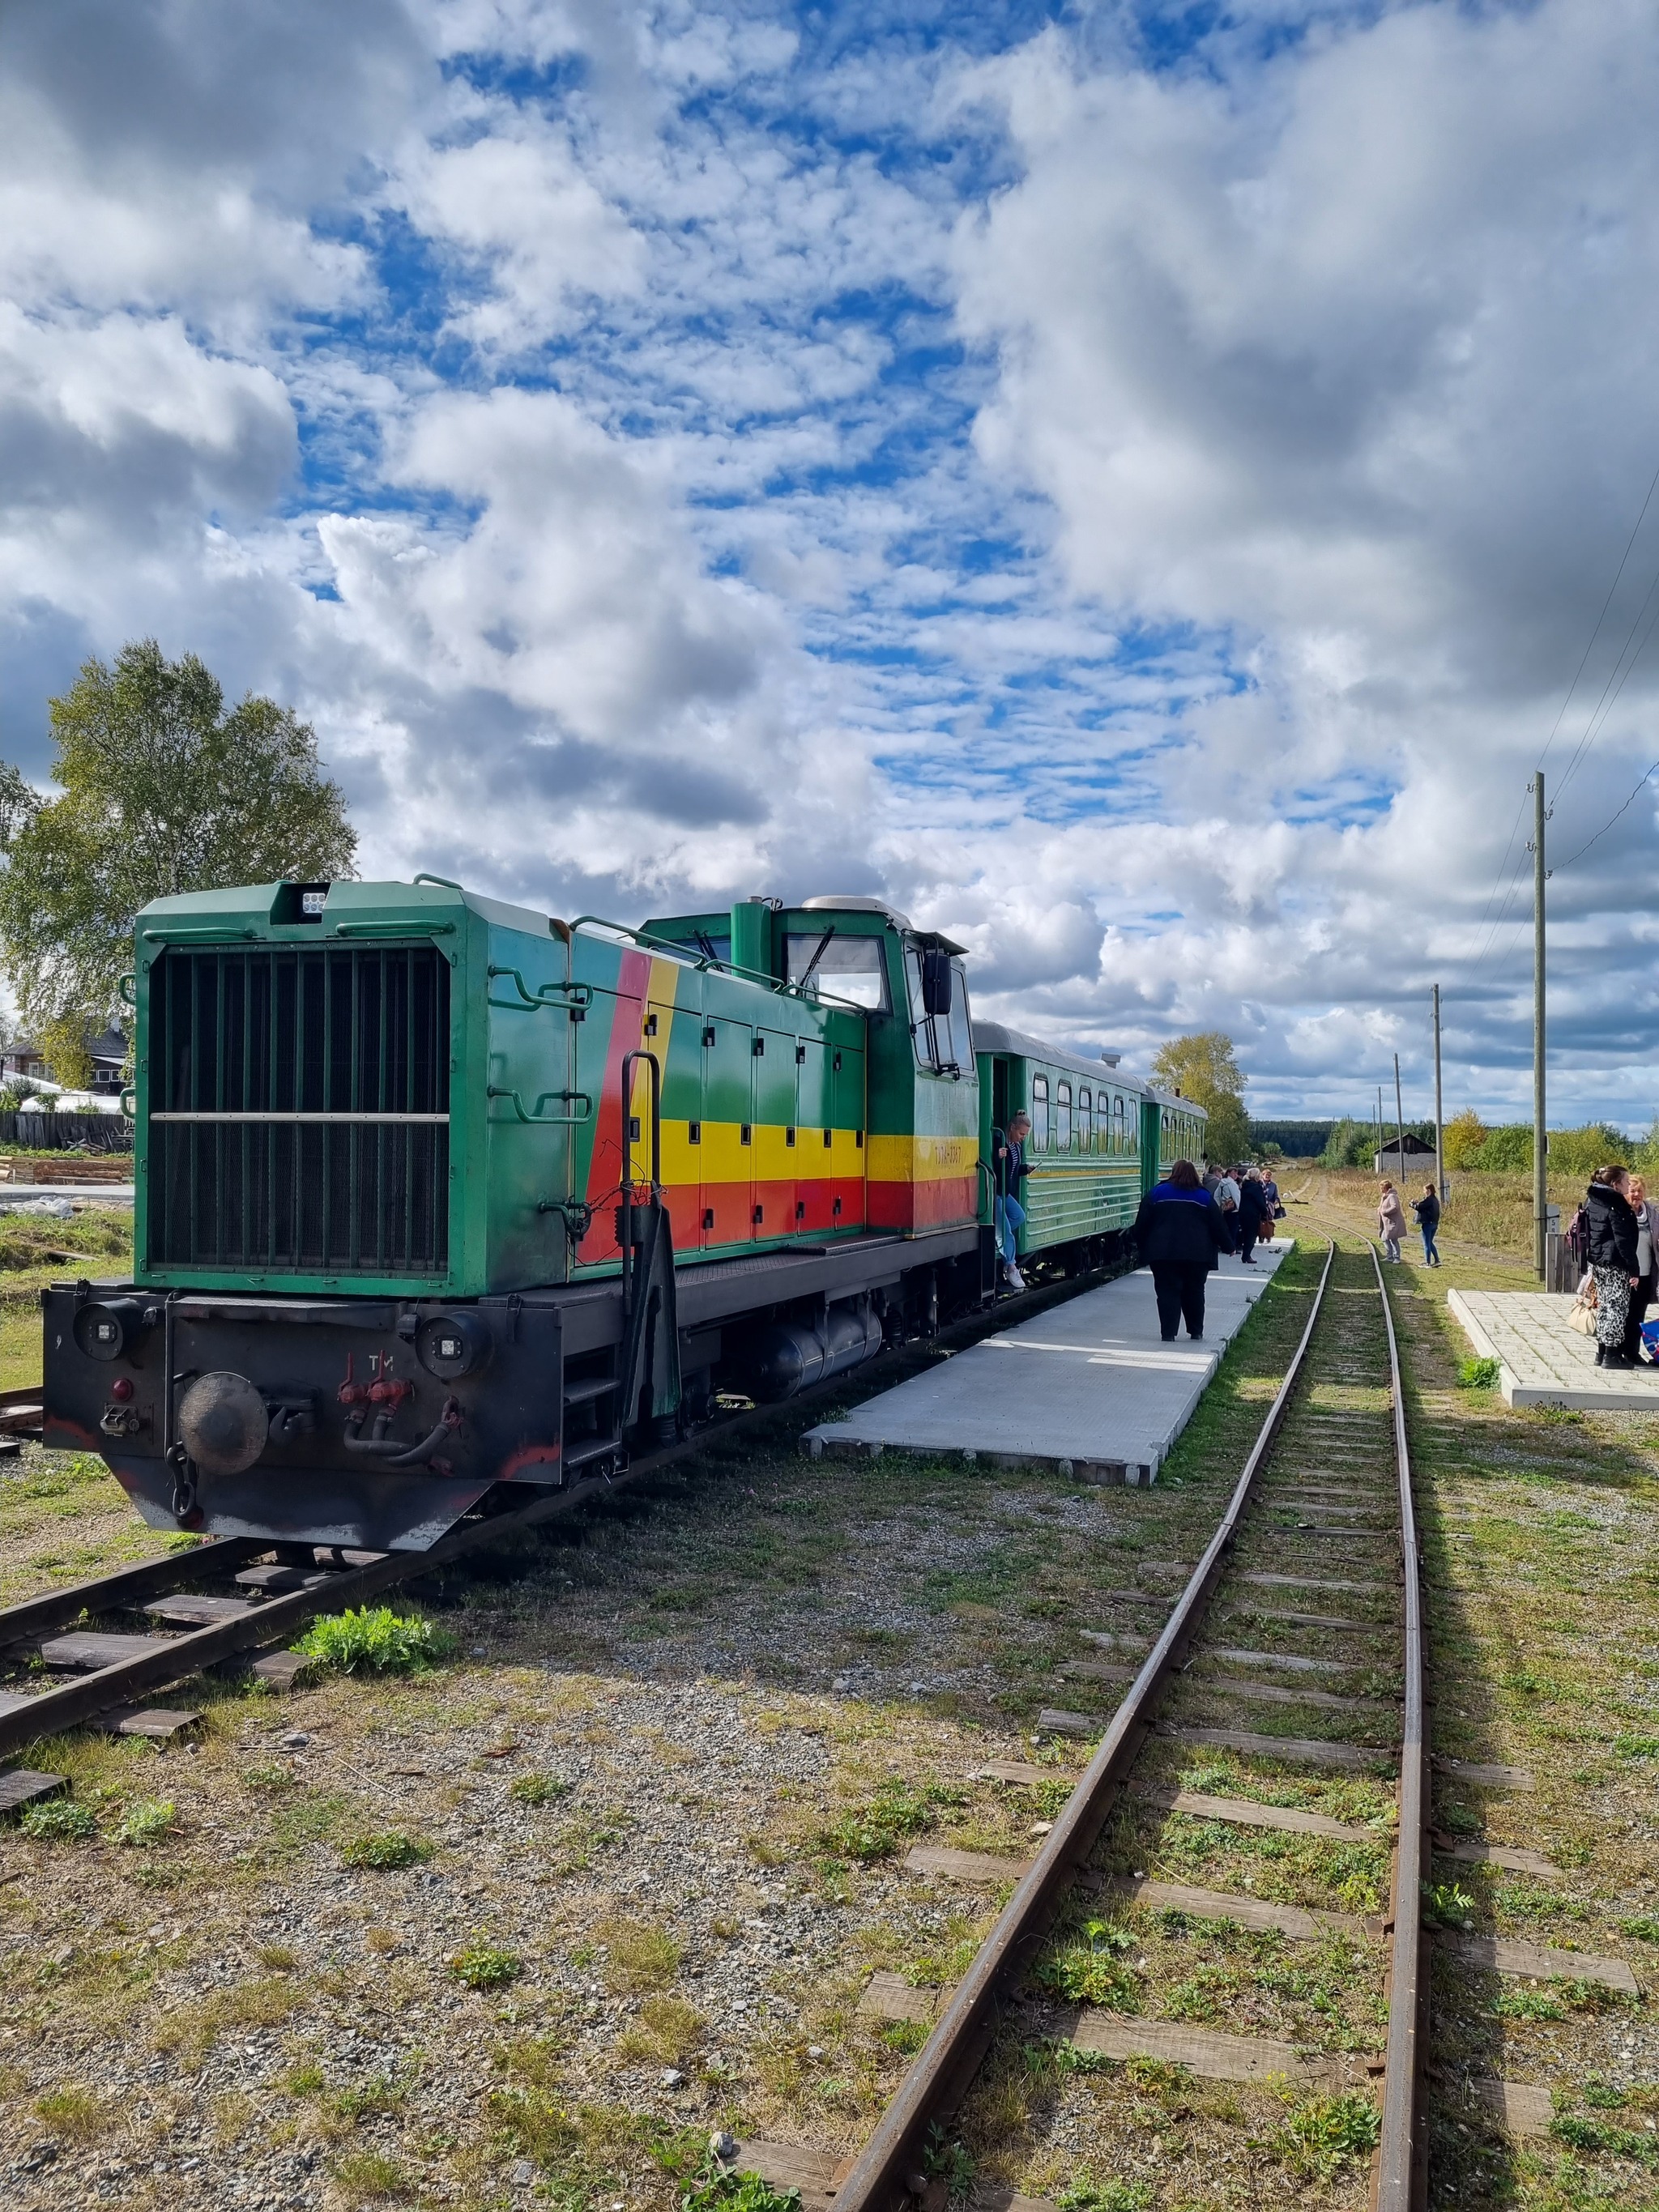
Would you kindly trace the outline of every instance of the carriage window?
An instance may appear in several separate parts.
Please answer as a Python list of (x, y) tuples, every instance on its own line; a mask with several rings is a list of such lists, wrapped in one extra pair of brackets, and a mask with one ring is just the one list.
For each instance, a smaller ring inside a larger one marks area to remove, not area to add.
[(1069, 1152), (1072, 1148), (1073, 1124), (1073, 1099), (1071, 1085), (1063, 1080), (1057, 1085), (1055, 1118), (1055, 1148), (1061, 1152)]
[(1048, 1149), (1050, 1138), (1048, 1083), (1045, 1075), (1034, 1075), (1031, 1080), (1030, 1116), (1031, 1123), (1030, 1146), (1033, 1152), (1042, 1152)]
[(1079, 1150), (1086, 1154), (1092, 1151), (1092, 1094), (1086, 1086), (1079, 1092), (1077, 1115)]
[(890, 1011), (884, 941), (881, 936), (842, 934), (834, 925), (826, 925), (824, 928), (787, 936), (787, 979), (793, 983), (821, 988), (826, 994), (851, 1002), (872, 1012)]
[(1114, 1100), (1114, 1122), (1113, 1149), (1119, 1153), (1127, 1153), (1128, 1149), (1125, 1099), (1120, 1095), (1115, 1095)]

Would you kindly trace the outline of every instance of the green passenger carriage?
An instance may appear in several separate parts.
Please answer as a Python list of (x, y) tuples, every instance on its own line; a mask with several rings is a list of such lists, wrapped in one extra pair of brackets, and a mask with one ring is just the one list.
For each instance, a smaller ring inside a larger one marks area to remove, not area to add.
[(1149, 1086), (1121, 1069), (1116, 1054), (1091, 1060), (1000, 1024), (976, 1020), (972, 1035), (979, 1073), (981, 1157), (993, 1161), (993, 1133), (1021, 1109), (1031, 1117), (1028, 1173), (1022, 1197), (1027, 1217), (1018, 1240), (1020, 1258), (1036, 1257), (1061, 1247), (1090, 1259), (1103, 1255), (1133, 1222), (1141, 1198), (1180, 1157), (1199, 1161), (1204, 1155), (1206, 1116), (1193, 1102)]

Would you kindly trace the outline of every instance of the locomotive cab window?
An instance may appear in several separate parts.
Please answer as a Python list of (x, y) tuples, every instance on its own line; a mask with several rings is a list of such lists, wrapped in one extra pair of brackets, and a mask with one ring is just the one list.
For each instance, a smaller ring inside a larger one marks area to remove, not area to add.
[(918, 1065), (938, 1073), (964, 1076), (972, 1074), (975, 1066), (970, 1031), (965, 972), (959, 958), (948, 961), (951, 1000), (948, 1012), (928, 1013), (926, 1006), (923, 981), (923, 951), (913, 944), (906, 945), (905, 969), (912, 1029)]
[(1055, 1148), (1061, 1152), (1072, 1150), (1073, 1129), (1073, 1098), (1072, 1087), (1068, 1082), (1061, 1081), (1057, 1084), (1055, 1113)]
[(1033, 1152), (1042, 1152), (1048, 1151), (1050, 1139), (1049, 1096), (1048, 1083), (1046, 1076), (1038, 1074), (1031, 1078), (1030, 1109), (1031, 1122), (1030, 1147)]
[(850, 1002), (872, 1012), (885, 1013), (891, 1011), (883, 938), (879, 936), (841, 934), (833, 924), (820, 929), (787, 936), (787, 978), (793, 985), (819, 988), (828, 995)]

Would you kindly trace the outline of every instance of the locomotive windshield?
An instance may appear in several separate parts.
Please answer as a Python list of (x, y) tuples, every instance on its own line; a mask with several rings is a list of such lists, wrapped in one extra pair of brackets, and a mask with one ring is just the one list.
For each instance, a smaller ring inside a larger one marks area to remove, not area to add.
[(815, 984), (827, 994), (873, 1012), (887, 1012), (890, 1007), (882, 936), (841, 934), (831, 923), (822, 928), (787, 936), (787, 977), (792, 985)]

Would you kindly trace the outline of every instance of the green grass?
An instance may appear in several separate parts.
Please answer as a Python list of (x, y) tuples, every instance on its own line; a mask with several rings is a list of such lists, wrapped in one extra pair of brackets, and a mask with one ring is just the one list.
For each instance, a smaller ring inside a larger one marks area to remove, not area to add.
[(177, 1809), (173, 1801), (137, 1801), (126, 1808), (114, 1833), (117, 1843), (135, 1849), (149, 1849), (161, 1843), (176, 1825)]
[(516, 1954), (495, 1946), (482, 1937), (475, 1937), (449, 1961), (452, 1972), (467, 1986), (479, 1992), (501, 1987), (519, 1978), (523, 1972), (523, 1963)]
[(1381, 2112), (1370, 2098), (1356, 2092), (1330, 2097), (1309, 2099), (1295, 2106), (1279, 2131), (1279, 2153), (1291, 2170), (1303, 2179), (1330, 2185), (1345, 2166), (1367, 2159), (1381, 2137)]
[(94, 1837), (98, 1832), (97, 1818), (89, 1808), (63, 1796), (33, 1804), (25, 1809), (19, 1822), (24, 1832), (38, 1839), (52, 1841), (81, 1841)]
[(368, 1672), (394, 1674), (416, 1674), (428, 1670), (456, 1650), (456, 1639), (423, 1618), (398, 1613), (388, 1606), (353, 1609), (316, 1620), (295, 1648), (324, 1666), (339, 1673)]
[(731, 2171), (712, 2166), (680, 2196), (681, 2212), (799, 2212), (801, 2199), (799, 2189), (776, 2190), (755, 2172)]
[(404, 1869), (431, 1857), (434, 1847), (400, 1831), (385, 1831), (351, 1839), (341, 1847), (340, 1856), (343, 1863), (353, 1868), (386, 1870)]
[(1139, 1985), (1134, 1972), (1120, 1962), (1123, 1954), (1136, 1948), (1133, 1932), (1114, 1922), (1090, 1918), (1077, 1934), (1052, 1946), (1039, 1960), (1032, 1976), (1039, 1985), (1071, 2002), (1085, 2002), (1124, 2013), (1139, 2009)]

